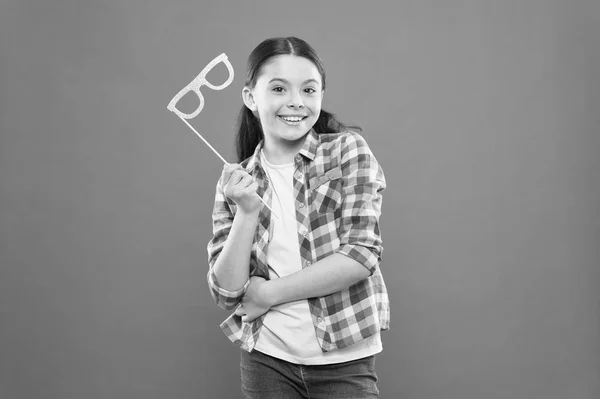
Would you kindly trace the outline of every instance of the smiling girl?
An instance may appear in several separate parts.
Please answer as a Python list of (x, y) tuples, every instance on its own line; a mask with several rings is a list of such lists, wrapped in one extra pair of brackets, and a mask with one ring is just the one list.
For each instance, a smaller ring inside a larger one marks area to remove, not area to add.
[[(241, 347), (241, 368), (242, 390), (247, 398), (377, 398), (378, 394), (374, 355), (382, 351), (380, 332), (389, 328), (389, 300), (380, 268), (382, 244), (379, 226), (383, 191), (386, 186), (383, 171), (362, 136), (348, 128), (321, 107), (325, 89), (325, 72), (322, 62), (310, 45), (295, 37), (267, 39), (258, 45), (249, 56), (237, 137), (238, 164), (226, 164), (217, 185), (213, 217), (213, 236), (208, 245), (209, 271), (207, 277), (213, 298), (220, 307), (236, 311), (220, 325), (230, 340)], [(263, 197), (274, 213), (260, 202)]]

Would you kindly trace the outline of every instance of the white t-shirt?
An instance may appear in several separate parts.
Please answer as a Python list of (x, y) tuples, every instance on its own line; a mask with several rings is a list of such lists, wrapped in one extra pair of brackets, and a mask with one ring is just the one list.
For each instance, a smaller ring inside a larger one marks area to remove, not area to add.
[[(345, 362), (365, 357), (381, 352), (382, 344), (379, 332), (349, 347), (324, 353), (318, 343), (309, 307), (308, 301), (304, 299), (273, 306), (265, 316), (255, 349), (266, 354), (297, 364), (327, 364)], [(302, 270), (302, 266), (298, 238), (293, 183), (294, 163), (279, 165), (270, 164), (261, 152), (261, 162), (267, 174), (274, 193), (272, 207), (279, 218), (272, 218), (273, 229), (267, 249), (267, 260), (271, 280)]]

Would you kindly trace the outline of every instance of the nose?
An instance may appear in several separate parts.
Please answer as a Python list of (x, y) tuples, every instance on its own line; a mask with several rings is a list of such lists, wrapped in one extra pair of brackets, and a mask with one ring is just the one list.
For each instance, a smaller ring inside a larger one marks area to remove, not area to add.
[(299, 109), (304, 107), (302, 99), (300, 95), (301, 94), (296, 93), (294, 94), (292, 94), (292, 98), (290, 100), (288, 107), (293, 108)]

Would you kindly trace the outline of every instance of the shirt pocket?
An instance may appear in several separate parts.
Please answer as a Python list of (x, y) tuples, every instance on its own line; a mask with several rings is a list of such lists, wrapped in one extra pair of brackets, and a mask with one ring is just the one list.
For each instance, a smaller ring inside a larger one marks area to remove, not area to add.
[(322, 214), (332, 213), (340, 208), (342, 200), (342, 178), (341, 168), (337, 167), (332, 169), (331, 169), (321, 176), (315, 178), (311, 185), (311, 206), (317, 213)]

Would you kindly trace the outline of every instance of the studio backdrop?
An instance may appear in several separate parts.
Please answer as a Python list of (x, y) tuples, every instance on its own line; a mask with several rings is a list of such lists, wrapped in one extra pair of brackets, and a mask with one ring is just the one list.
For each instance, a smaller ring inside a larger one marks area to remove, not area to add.
[[(381, 267), (391, 298), (391, 329), (381, 334), (385, 351), (376, 358), (381, 398), (440, 399), (588, 399), (600, 397), (600, 351), (598, 297), (600, 293), (599, 80), (600, 3), (596, 1), (304, 1), (206, 1), (174, 0), (36, 1), (2, 0), (0, 8), (0, 395), (1, 399), (240, 398), (239, 351), (217, 327), (229, 314), (213, 304), (205, 277), (208, 269), (206, 245), (211, 236), (211, 210), (222, 163), (166, 104), (214, 58), (225, 52), (236, 74), (231, 84), (220, 92), (203, 86), (204, 110), (190, 122), (230, 162), (235, 161), (234, 136), (248, 54), (260, 41), (273, 36), (298, 36), (312, 45), (323, 59), (328, 79), (323, 106), (346, 123), (360, 126), (387, 179), (381, 224), (384, 247)], [(228, 71), (221, 63), (207, 75), (215, 83), (226, 81)], [(181, 101), (187, 112), (196, 108), (199, 99), (190, 94)]]

